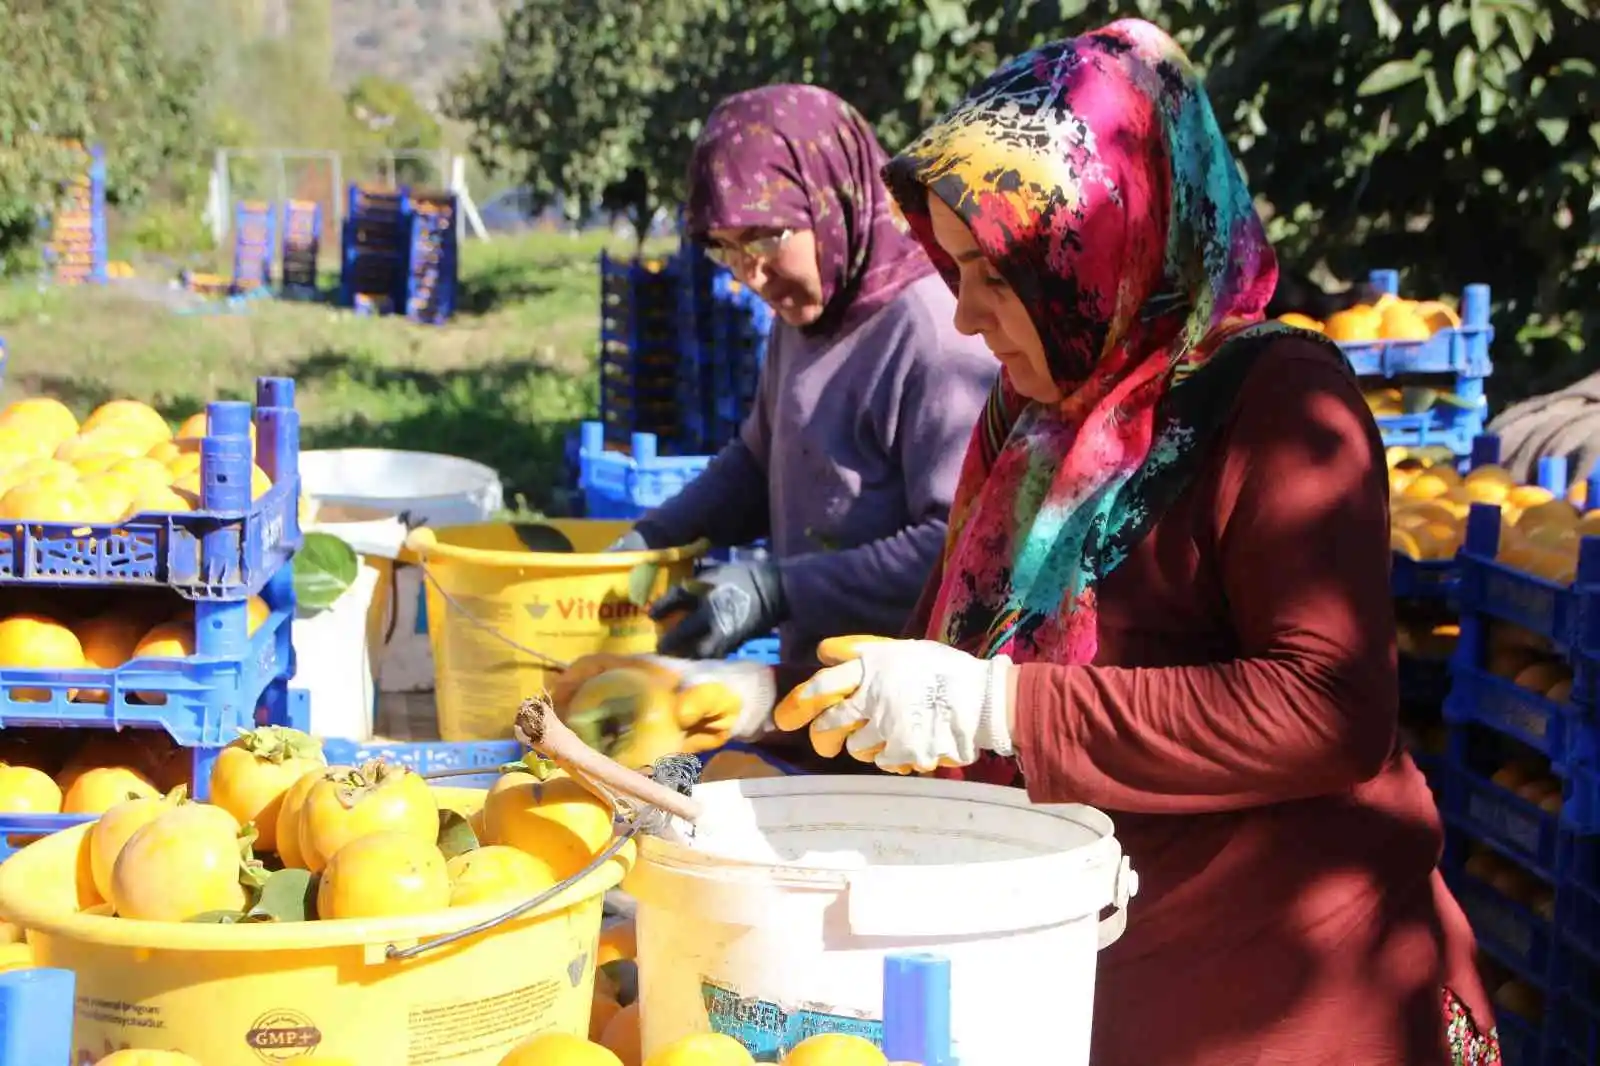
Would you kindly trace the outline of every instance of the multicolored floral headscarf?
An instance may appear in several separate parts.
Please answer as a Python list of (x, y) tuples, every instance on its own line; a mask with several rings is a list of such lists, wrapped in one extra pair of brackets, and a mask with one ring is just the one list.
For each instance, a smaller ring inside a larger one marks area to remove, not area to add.
[(1053, 405), (1029, 402), (1002, 375), (969, 445), (951, 514), (942, 576), (927, 635), (980, 656), (1076, 664), (1091, 662), (1097, 651), (1096, 590), (1188, 484), (1231, 405), (1258, 344), (1221, 344), (1260, 319), (1276, 283), (1276, 260), (1196, 73), (1175, 41), (1146, 21), (1122, 20), (1090, 34), (1044, 46), (1004, 65), (891, 163), (884, 173), (891, 192), (936, 265), (954, 287), (958, 270), (933, 239), (927, 208), (930, 191), (966, 221), (980, 249), (1028, 308), (1065, 399)]
[(746, 91), (727, 97), (714, 109), (695, 144), (690, 165), (686, 226), (692, 239), (702, 240), (711, 229), (756, 227), (813, 231), (817, 246), (824, 304), (823, 316), (805, 332), (826, 335), (869, 317), (911, 283), (932, 274), (934, 268), (893, 208), (880, 173), (888, 158), (865, 117), (833, 93), (814, 86), (782, 84)]

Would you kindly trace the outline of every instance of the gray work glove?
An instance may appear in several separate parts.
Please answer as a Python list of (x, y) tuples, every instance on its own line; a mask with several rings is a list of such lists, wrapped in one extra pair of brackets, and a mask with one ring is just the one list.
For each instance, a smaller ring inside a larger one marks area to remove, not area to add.
[(754, 637), (765, 635), (788, 616), (778, 565), (772, 559), (728, 564), (672, 588), (650, 608), (650, 619), (659, 622), (683, 611), (688, 613), (659, 638), (658, 651), (663, 655), (697, 659), (721, 659)]

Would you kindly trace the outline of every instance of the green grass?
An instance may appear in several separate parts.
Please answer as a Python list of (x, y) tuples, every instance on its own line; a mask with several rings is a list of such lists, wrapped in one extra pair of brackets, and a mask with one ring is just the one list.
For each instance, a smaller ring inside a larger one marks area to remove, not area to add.
[(482, 461), (501, 472), (508, 500), (520, 498), (534, 509), (559, 511), (563, 504), (563, 442), (566, 432), (597, 409), (595, 358), (598, 326), (598, 255), (607, 242), (599, 236), (536, 235), (463, 244), (457, 318), (444, 327), (417, 326), (397, 317), (362, 318), (330, 306), (261, 299), (239, 314), (180, 315), (171, 310), (160, 291), (167, 279), (150, 273), (131, 283), (72, 289), (20, 284), (0, 288), (0, 333), (10, 353), (1, 397), (7, 402), (28, 395), (53, 395), (82, 415), (103, 401), (122, 396), (147, 401), (174, 421), (200, 410), (211, 399), (250, 399), (257, 376), (282, 374), (297, 379), (303, 449), (366, 446), (449, 453)]

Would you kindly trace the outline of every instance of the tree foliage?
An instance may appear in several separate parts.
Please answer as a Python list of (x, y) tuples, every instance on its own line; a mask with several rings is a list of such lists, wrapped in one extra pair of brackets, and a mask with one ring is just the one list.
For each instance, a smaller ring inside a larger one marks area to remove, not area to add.
[(124, 204), (138, 201), (174, 158), (185, 155), (197, 121), (203, 66), (200, 56), (168, 48), (160, 0), (0, 0), (0, 33), (5, 61), (0, 83), (0, 267), (32, 242), (40, 216), (54, 204), (65, 181), (84, 170), (84, 156), (76, 145), (103, 144), (107, 149), (109, 200)]
[[(1527, 359), (1503, 364), (1497, 381), (1517, 393), (1571, 379), (1587, 345), (1600, 343), (1600, 251), (1600, 112), (1596, 108), (1600, 26), (1592, 0), (1137, 0), (1122, 10), (1148, 18), (1175, 34), (1200, 67), (1286, 261), (1349, 279), (1376, 265), (1400, 267), (1408, 292), (1455, 292), (1471, 281), (1491, 284), (1502, 338), (1517, 338)], [(1080, 0), (726, 0), (520, 0), (507, 6), (504, 36), (455, 87), (448, 106), (472, 126), (479, 158), (524, 177), (537, 193), (591, 205), (613, 186), (643, 208), (682, 197), (687, 153), (707, 112), (727, 92), (780, 81), (813, 82), (834, 89), (874, 119), (887, 145), (896, 146), (1002, 59), (1041, 41), (1080, 32), (1106, 20), (1102, 7)]]

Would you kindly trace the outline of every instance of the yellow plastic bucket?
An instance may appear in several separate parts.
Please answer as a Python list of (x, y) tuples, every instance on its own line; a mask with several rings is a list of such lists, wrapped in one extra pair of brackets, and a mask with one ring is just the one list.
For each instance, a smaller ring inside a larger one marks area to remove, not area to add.
[(593, 652), (648, 653), (656, 650), (657, 627), (630, 596), (630, 574), (643, 562), (659, 567), (648, 599), (660, 597), (669, 586), (692, 576), (695, 561), (709, 547), (705, 542), (657, 551), (605, 553), (604, 549), (629, 529), (629, 522), (553, 520), (545, 523), (565, 535), (576, 549), (572, 554), (528, 551), (513, 524), (489, 523), (414, 532), (406, 552), (424, 567), (429, 639), (434, 658), (437, 713), (441, 738), (453, 742), (506, 739), (512, 735), (512, 721), (522, 700), (545, 690), (548, 661), (566, 663)]
[[(125, 920), (79, 909), (88, 826), (78, 826), (38, 841), (0, 865), (0, 915), (26, 929), (38, 966), (72, 969), (77, 975), (73, 1062), (93, 1062), (122, 1047), (181, 1051), (207, 1066), (273, 1066), (313, 1055), (392, 1066), (496, 1066), (509, 1049), (540, 1031), (587, 1034), (604, 894), (619, 883), (623, 869), (614, 860), (532, 913), (447, 947), (397, 962), (385, 957), (388, 947), (404, 948), (483, 922), (511, 908), (500, 902), (405, 918), (246, 925), (174, 924)], [(482, 790), (437, 789), (440, 804), (469, 815), (484, 802)]]

